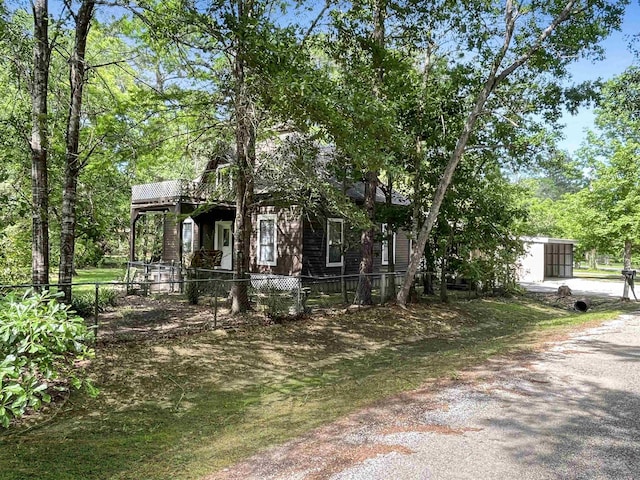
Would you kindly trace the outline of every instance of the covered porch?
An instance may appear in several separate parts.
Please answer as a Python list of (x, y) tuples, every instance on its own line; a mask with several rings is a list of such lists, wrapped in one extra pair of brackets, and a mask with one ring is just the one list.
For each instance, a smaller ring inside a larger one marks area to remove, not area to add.
[[(233, 267), (233, 223), (235, 215), (235, 206), (229, 202), (221, 202), (209, 203), (207, 192), (200, 188), (198, 183), (184, 180), (174, 180), (133, 186), (132, 190), (129, 261), (188, 267), (197, 252), (218, 250), (222, 252), (217, 265), (200, 265), (216, 269), (232, 271)], [(200, 257), (209, 258), (205, 254)]]

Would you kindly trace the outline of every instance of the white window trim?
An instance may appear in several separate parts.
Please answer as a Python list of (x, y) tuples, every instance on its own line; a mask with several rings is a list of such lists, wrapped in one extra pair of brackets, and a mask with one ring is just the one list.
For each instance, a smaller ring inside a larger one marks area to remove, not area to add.
[[(233, 188), (233, 181), (231, 169), (231, 163), (225, 163), (216, 167), (216, 175), (215, 179), (216, 181), (216, 187), (225, 187)], [(224, 170), (228, 170), (228, 185), (223, 185), (223, 176)]]
[[(189, 255), (195, 252), (195, 223), (193, 219), (189, 217), (182, 222), (182, 227), (180, 231), (180, 239), (182, 251), (182, 255)], [(185, 244), (183, 240), (184, 236), (184, 228), (185, 224), (189, 224), (191, 228), (191, 241), (190, 248), (191, 246), (190, 252), (184, 252), (184, 246)]]
[(344, 254), (341, 255), (341, 260), (338, 262), (330, 262), (329, 259), (330, 246), (329, 242), (330, 236), (330, 223), (340, 223), (341, 241), (341, 246), (344, 245), (344, 219), (340, 218), (327, 218), (326, 241), (326, 267), (339, 267), (343, 266), (344, 262)]
[[(381, 226), (381, 232), (383, 236), (381, 244), (381, 265), (389, 265), (389, 259), (385, 257), (385, 252), (387, 251), (387, 247), (386, 243), (387, 243), (386, 237), (387, 233), (386, 231), (388, 224), (384, 222)], [(396, 263), (397, 258), (396, 254), (397, 240), (396, 232), (393, 232), (393, 252), (394, 266)]]
[[(277, 214), (261, 214), (257, 216), (257, 220), (258, 226), (256, 248), (257, 246), (257, 264), (263, 266), (277, 266), (278, 254), (278, 229)], [(274, 257), (273, 261), (263, 261), (261, 257), (261, 220), (272, 220), (274, 223), (274, 237), (273, 241), (274, 253)]]

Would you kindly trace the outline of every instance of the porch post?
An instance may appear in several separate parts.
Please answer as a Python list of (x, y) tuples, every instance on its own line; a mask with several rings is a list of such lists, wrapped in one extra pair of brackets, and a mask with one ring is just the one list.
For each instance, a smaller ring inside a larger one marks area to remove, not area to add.
[(137, 221), (139, 217), (139, 212), (135, 209), (131, 210), (130, 230), (129, 241), (130, 242), (129, 249), (129, 261), (132, 262), (136, 261), (135, 254), (135, 250), (136, 232), (135, 228)]

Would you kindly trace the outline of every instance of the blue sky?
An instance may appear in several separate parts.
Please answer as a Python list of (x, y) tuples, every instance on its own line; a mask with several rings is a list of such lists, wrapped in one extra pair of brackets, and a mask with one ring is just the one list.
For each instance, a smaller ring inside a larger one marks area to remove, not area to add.
[[(639, 63), (633, 56), (628, 47), (632, 35), (640, 34), (640, 11), (639, 0), (633, 0), (627, 9), (622, 27), (622, 31), (614, 33), (601, 44), (605, 49), (606, 58), (596, 63), (586, 60), (579, 61), (573, 66), (572, 71), (575, 82), (594, 80), (598, 78), (608, 79), (622, 72), (631, 65)], [(576, 116), (567, 114), (563, 117), (563, 121), (566, 125), (564, 132), (566, 138), (560, 143), (560, 147), (573, 153), (580, 145), (586, 136), (586, 130), (593, 128), (594, 115), (592, 108), (582, 107)]]

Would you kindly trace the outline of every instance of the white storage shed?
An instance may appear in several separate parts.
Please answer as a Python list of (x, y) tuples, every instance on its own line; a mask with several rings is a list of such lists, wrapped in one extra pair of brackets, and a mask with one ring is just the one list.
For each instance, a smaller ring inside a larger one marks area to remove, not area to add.
[(522, 240), (525, 246), (525, 254), (519, 259), (518, 277), (519, 281), (528, 282), (540, 282), (550, 278), (572, 278), (574, 261), (573, 248), (576, 240), (542, 237), (523, 237)]

